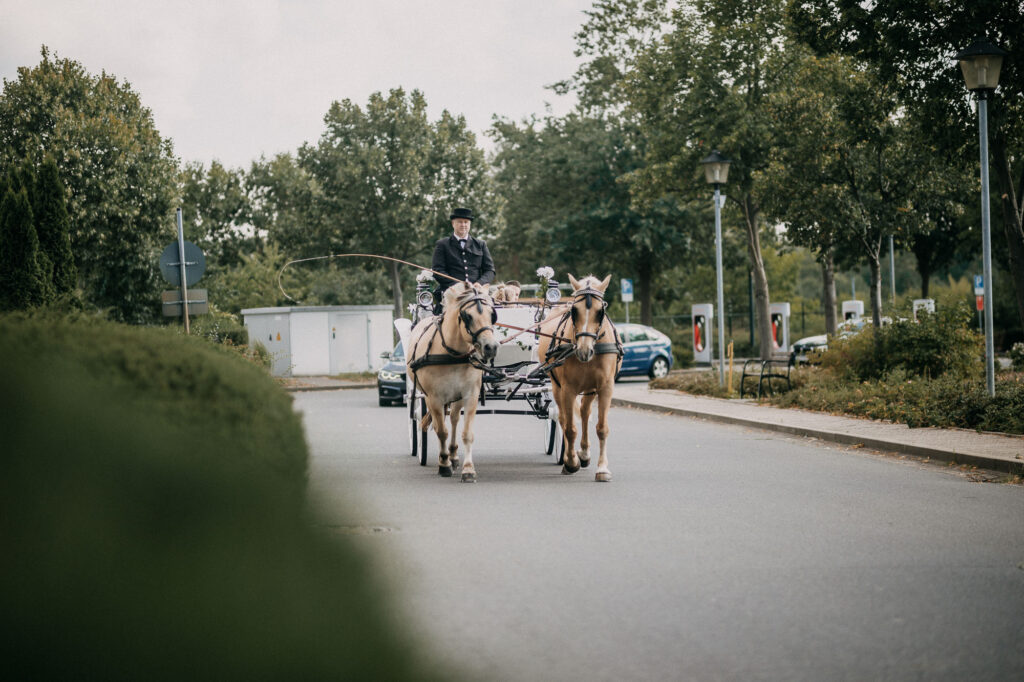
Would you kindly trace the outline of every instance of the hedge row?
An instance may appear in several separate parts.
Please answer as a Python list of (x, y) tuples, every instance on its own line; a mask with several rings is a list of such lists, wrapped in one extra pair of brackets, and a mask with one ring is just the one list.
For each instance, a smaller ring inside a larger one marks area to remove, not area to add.
[(0, 421), (5, 445), (0, 478), (0, 611), (5, 621), (0, 656), (11, 679), (425, 679), (436, 676), (417, 663), (410, 644), (385, 617), (385, 596), (371, 578), (366, 561), (349, 546), (335, 544), (313, 527), (303, 504), (307, 451), (300, 422), (291, 409), (290, 400), (266, 373), (233, 353), (164, 329), (142, 329), (82, 319), (0, 316)]

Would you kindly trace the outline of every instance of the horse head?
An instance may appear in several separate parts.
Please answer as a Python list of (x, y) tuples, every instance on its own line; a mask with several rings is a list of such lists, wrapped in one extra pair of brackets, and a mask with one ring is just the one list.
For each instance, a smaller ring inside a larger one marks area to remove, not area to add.
[(577, 359), (582, 362), (589, 362), (595, 354), (595, 345), (601, 333), (601, 328), (605, 318), (605, 309), (607, 304), (603, 296), (611, 278), (610, 274), (602, 281), (590, 274), (578, 282), (570, 273), (569, 280), (573, 288), (572, 303), (569, 314), (572, 322)]
[(457, 325), (464, 341), (472, 345), (484, 362), (495, 357), (498, 347), (493, 328), (497, 318), (494, 302), (489, 293), (486, 285), (461, 282), (451, 286), (446, 290), (443, 302), (444, 315), (447, 319), (451, 315), (458, 315)]

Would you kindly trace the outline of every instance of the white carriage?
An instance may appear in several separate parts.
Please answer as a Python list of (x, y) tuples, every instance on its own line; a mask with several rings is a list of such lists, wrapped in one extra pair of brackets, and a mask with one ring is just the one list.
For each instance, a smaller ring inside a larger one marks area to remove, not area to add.
[[(542, 367), (537, 354), (537, 333), (522, 330), (534, 327), (561, 297), (556, 283), (552, 281), (546, 293), (546, 300), (535, 299), (496, 304), (497, 322), (494, 328), (500, 344), (496, 357), (486, 365), (476, 414), (516, 415), (534, 418), (541, 422), (542, 450), (547, 456), (557, 452), (555, 464), (561, 464), (565, 446), (558, 420), (549, 377)], [(414, 384), (410, 370), (406, 373), (410, 454), (419, 459), (420, 465), (425, 466), (428, 458), (429, 431), (419, 427), (426, 410), (426, 395)], [(412, 319), (401, 318), (394, 323), (408, 358), (410, 331), (419, 320), (432, 315), (432, 298), (429, 291), (421, 289), (412, 310)]]

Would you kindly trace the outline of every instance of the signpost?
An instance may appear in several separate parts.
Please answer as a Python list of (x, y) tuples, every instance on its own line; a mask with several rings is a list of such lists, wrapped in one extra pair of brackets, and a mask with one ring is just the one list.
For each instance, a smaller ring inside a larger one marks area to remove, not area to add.
[(162, 275), (170, 284), (180, 288), (162, 293), (163, 316), (183, 316), (186, 335), (190, 332), (189, 313), (200, 314), (208, 312), (206, 289), (189, 292), (188, 287), (196, 283), (205, 272), (205, 258), (201, 248), (183, 239), (182, 214), (180, 207), (176, 213), (178, 241), (167, 246), (160, 257), (160, 267)]
[(976, 297), (976, 305), (979, 315), (979, 329), (983, 329), (983, 321), (982, 313), (984, 309), (984, 281), (982, 275), (974, 275), (974, 293)]
[(633, 280), (624, 278), (620, 280), (620, 291), (621, 299), (625, 304), (625, 320), (628, 325), (629, 322), (629, 303), (633, 301)]

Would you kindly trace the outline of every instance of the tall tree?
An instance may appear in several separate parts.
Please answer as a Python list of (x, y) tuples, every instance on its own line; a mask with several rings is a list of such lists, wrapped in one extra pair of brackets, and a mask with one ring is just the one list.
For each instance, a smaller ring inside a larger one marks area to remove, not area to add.
[(0, 204), (0, 310), (20, 310), (42, 305), (45, 301), (46, 290), (43, 271), (39, 263), (39, 242), (33, 222), (32, 212), (27, 191), (23, 187), (15, 191), (8, 187)]
[(739, 208), (747, 238), (747, 250), (754, 281), (760, 353), (763, 358), (772, 353), (769, 313), (769, 288), (761, 250), (762, 192), (754, 174), (766, 164), (773, 133), (764, 110), (769, 92), (788, 86), (784, 34), (784, 2), (777, 0), (752, 5), (736, 0), (701, 0), (666, 12), (661, 3), (632, 0), (605, 0), (598, 3), (577, 38), (581, 56), (589, 57), (571, 85), (584, 97), (597, 90), (606, 100), (593, 99), (594, 106), (621, 105), (647, 140), (646, 165), (631, 176), (632, 190), (640, 201), (653, 201), (668, 195), (709, 205), (709, 191), (699, 170), (699, 161), (715, 147), (733, 160), (726, 195)]
[(532, 268), (541, 265), (554, 265), (581, 276), (590, 272), (634, 279), (643, 323), (652, 324), (655, 279), (663, 271), (690, 255), (696, 220), (695, 212), (685, 210), (671, 199), (634, 205), (625, 178), (642, 164), (642, 140), (620, 116), (582, 116), (576, 113), (560, 118), (548, 117), (541, 125), (532, 121), (519, 126), (505, 121), (495, 123), (497, 182), (508, 198), (506, 206), (506, 232), (496, 251), (532, 261), (519, 277), (532, 278)]
[(172, 209), (175, 201), (177, 166), (170, 141), (159, 136), (150, 113), (130, 86), (103, 72), (98, 76), (91, 75), (76, 61), (59, 58), (44, 47), (39, 65), (19, 68), (17, 80), (5, 81), (0, 103), (0, 163), (26, 159), (38, 164), (49, 154), (56, 160), (61, 180), (68, 186), (68, 211), (71, 223), (71, 240), (87, 301), (109, 310), (116, 319), (138, 322), (156, 319), (159, 297), (157, 276), (159, 248), (174, 234)]
[(994, 199), (1001, 208), (1002, 227), (1019, 318), (1024, 326), (1024, 60), (1024, 4), (1002, 0), (980, 0), (968, 3), (939, 3), (928, 0), (864, 3), (857, 0), (790, 0), (791, 21), (800, 37), (820, 53), (838, 52), (857, 56), (872, 63), (879, 72), (882, 81), (893, 84), (908, 108), (908, 115), (920, 120), (933, 142), (952, 154), (977, 161), (978, 124), (954, 55), (982, 34), (1011, 54), (1003, 63), (999, 87), (989, 105), (989, 129), (992, 171), (995, 178)]
[(77, 281), (77, 273), (70, 238), (70, 222), (66, 206), (65, 188), (60, 180), (56, 162), (50, 157), (46, 158), (37, 177), (35, 198), (33, 212), (41, 251), (46, 257), (46, 276), (51, 283), (56, 296), (63, 296), (75, 292)]
[[(438, 121), (428, 121), (426, 100), (419, 91), (396, 88), (385, 95), (374, 92), (364, 108), (348, 100), (333, 103), (324, 119), (326, 128), (316, 146), (304, 145), (298, 152), (299, 165), (317, 182), (320, 218), (309, 235), (309, 247), (337, 253), (347, 249), (406, 260), (423, 257), (432, 251), (434, 241), (449, 231), (448, 214), (454, 205), (472, 206), (479, 217), (474, 226), (474, 233), (485, 237), (500, 230), (500, 213), (491, 200), (485, 159), (463, 117), (443, 111)], [(393, 262), (388, 264), (396, 317), (404, 314), (400, 264)]]
[(256, 235), (249, 224), (250, 204), (245, 185), (245, 174), (239, 170), (226, 168), (215, 159), (208, 168), (197, 162), (187, 163), (181, 171), (183, 227), (187, 238), (193, 240), (206, 253), (208, 264), (216, 268), (224, 268), (241, 264), (241, 253), (253, 251)]

